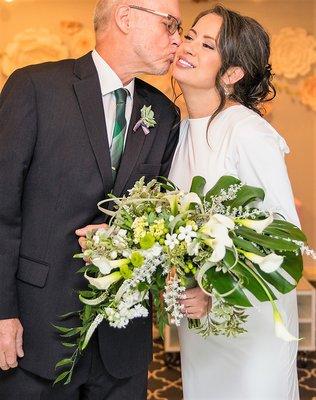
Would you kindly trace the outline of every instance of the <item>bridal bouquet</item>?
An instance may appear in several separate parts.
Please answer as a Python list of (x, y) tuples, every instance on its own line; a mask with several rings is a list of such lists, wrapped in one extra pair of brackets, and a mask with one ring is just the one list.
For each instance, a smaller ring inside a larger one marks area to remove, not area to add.
[[(100, 229), (88, 234), (86, 251), (75, 256), (89, 261), (80, 271), (87, 281), (87, 289), (79, 292), (79, 298), (84, 307), (80, 313), (81, 326), (74, 328), (56, 327), (64, 338), (76, 338), (74, 343), (62, 343), (68, 347), (75, 347), (72, 357), (59, 362), (56, 367), (66, 366), (68, 369), (59, 375), (55, 382), (63, 381), (70, 382), (76, 360), (87, 345), (98, 325), (103, 321), (115, 328), (124, 328), (134, 319), (148, 316), (150, 294), (157, 311), (157, 320), (161, 333), (168, 320), (178, 325), (184, 316), (179, 300), (184, 298), (184, 289), (197, 286), (212, 297), (213, 306), (208, 316), (202, 320), (188, 320), (189, 325), (204, 335), (219, 335), (234, 336), (246, 331), (243, 326), (247, 318), (246, 309), (252, 306), (250, 294), (261, 302), (267, 301), (271, 302), (277, 335), (285, 340), (298, 340), (286, 330), (276, 304), (277, 292), (284, 294), (294, 289), (301, 277), (303, 267), (301, 250), (305, 248), (306, 237), (299, 228), (281, 218), (275, 219), (271, 212), (254, 207), (255, 202), (264, 200), (264, 191), (260, 188), (252, 187), (231, 176), (224, 176), (203, 196), (205, 181), (203, 177), (194, 177), (189, 193), (180, 192), (170, 180), (145, 182), (143, 178), (136, 183), (127, 196), (120, 198), (112, 196), (98, 205), (99, 209), (111, 217), (108, 229)], [(115, 203), (115, 211), (106, 210), (102, 205), (110, 201)]]

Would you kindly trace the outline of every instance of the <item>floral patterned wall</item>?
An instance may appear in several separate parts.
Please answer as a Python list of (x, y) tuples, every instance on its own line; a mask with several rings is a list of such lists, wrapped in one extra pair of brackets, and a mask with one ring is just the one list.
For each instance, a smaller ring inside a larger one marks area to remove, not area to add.
[[(221, 3), (240, 12), (258, 19), (268, 30), (272, 38), (272, 50), (271, 61), (276, 78), (275, 83), (278, 90), (278, 97), (267, 108), (267, 117), (288, 142), (292, 151), (287, 161), (290, 175), (296, 197), (302, 205), (300, 210), (303, 226), (311, 239), (312, 244), (316, 247), (316, 162), (316, 0), (223, 0)], [(28, 64), (71, 57), (76, 58), (90, 50), (94, 45), (94, 36), (92, 26), (92, 17), (95, 0), (15, 0), (9, 3), (4, 0), (0, 0), (0, 90), (8, 76), (17, 68)], [(188, 28), (194, 16), (212, 5), (214, 1), (204, 1), (180, 0), (184, 24), (184, 28)], [(145, 77), (149, 82), (154, 84), (169, 96), (173, 97), (169, 76), (162, 77)], [(186, 113), (183, 97), (179, 97), (177, 104), (181, 107), (184, 117)]]

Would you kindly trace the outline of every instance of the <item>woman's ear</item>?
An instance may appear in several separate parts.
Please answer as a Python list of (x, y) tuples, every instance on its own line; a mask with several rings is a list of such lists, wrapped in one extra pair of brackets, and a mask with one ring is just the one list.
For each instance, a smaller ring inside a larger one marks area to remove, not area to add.
[(233, 85), (244, 77), (244, 70), (240, 67), (230, 67), (223, 76), (222, 79), (224, 83), (228, 86)]
[(130, 8), (126, 5), (122, 4), (117, 7), (115, 11), (115, 20), (118, 27), (123, 33), (127, 34), (130, 30)]

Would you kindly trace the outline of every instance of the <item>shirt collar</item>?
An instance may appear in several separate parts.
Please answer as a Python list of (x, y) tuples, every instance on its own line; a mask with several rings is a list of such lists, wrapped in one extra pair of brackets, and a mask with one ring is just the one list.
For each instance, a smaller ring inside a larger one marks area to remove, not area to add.
[(122, 82), (118, 76), (96, 50), (92, 50), (92, 58), (96, 67), (99, 78), (101, 89), (102, 96), (104, 96), (116, 90), (116, 89), (123, 88), (127, 89), (132, 99), (134, 95), (135, 82), (134, 78), (127, 86), (123, 86)]

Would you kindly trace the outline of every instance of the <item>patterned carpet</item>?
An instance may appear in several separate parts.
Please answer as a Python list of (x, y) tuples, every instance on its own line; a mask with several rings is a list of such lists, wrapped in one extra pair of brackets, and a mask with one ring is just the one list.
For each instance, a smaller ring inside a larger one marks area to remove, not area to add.
[[(149, 375), (148, 400), (182, 400), (181, 375), (181, 370), (179, 364), (179, 357), (175, 354), (167, 354), (167, 361), (163, 349), (163, 345), (160, 340), (156, 340), (154, 344), (154, 359), (150, 367)], [(298, 364), (299, 368), (300, 400), (316, 400), (316, 352), (311, 352), (309, 353), (299, 353)], [(166, 360), (170, 367), (166, 366)]]

